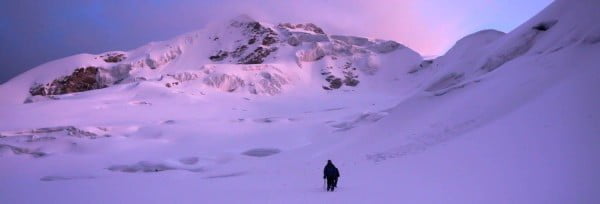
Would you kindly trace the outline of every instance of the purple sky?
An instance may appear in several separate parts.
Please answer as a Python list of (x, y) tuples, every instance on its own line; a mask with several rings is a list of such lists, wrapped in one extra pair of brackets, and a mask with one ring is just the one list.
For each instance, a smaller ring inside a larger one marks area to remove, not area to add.
[(152, 41), (165, 40), (182, 33), (201, 28), (208, 22), (228, 18), (242, 14), (248, 14), (258, 19), (272, 23), (285, 22), (313, 22), (323, 27), (326, 33), (356, 35), (395, 40), (408, 46), (424, 55), (440, 55), (450, 47), (455, 41), (468, 34), (483, 29), (492, 28), (507, 32), (519, 25), (549, 4), (552, 0), (422, 0), (382, 0), (374, 1), (352, 0), (298, 0), (292, 1), (270, 0), (89, 0), (16, 0), (0, 2), (0, 84), (20, 73), (48, 61), (79, 53), (98, 53), (111, 50), (128, 50)]

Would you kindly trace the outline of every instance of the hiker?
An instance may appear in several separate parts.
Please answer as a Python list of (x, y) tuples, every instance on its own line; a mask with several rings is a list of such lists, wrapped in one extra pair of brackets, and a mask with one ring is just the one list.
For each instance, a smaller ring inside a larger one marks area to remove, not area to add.
[(327, 180), (327, 191), (334, 191), (334, 187), (335, 189), (337, 186), (337, 182), (338, 178), (340, 175), (338, 170), (333, 164), (331, 160), (328, 160), (326, 165), (324, 169), (324, 174), (323, 178)]

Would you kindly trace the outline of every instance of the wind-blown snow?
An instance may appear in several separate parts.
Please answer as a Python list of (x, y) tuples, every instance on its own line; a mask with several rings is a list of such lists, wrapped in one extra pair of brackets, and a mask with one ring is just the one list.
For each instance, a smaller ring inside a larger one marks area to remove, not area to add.
[[(255, 22), (248, 17), (240, 17), (220, 25), (180, 36), (171, 41), (152, 43), (136, 50), (78, 55), (44, 64), (0, 86), (0, 160), (2, 164), (0, 194), (1, 203), (104, 203), (108, 202), (151, 203), (474, 203), (600, 203), (598, 188), (600, 161), (600, 94), (594, 89), (600, 86), (600, 27), (594, 19), (600, 19), (599, 4), (593, 0), (573, 1), (559, 0), (513, 31), (505, 34), (494, 30), (481, 31), (463, 38), (442, 57), (425, 61), (415, 52), (396, 42), (330, 34), (311, 24), (289, 24), (273, 25)], [(56, 95), (32, 95), (30, 89), (36, 84), (45, 84), (69, 75), (78, 67), (101, 67), (100, 75), (83, 82), (101, 82), (108, 87)], [(328, 159), (333, 160), (342, 173), (336, 193), (323, 192), (322, 169)]]

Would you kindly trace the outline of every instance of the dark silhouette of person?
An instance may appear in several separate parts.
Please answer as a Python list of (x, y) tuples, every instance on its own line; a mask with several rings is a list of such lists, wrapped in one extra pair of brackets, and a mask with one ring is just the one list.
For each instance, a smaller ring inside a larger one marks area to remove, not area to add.
[(337, 182), (339, 177), (340, 177), (339, 171), (332, 162), (331, 160), (328, 160), (326, 165), (324, 169), (324, 174), (323, 178), (327, 180), (327, 191), (334, 191), (334, 190), (337, 186)]

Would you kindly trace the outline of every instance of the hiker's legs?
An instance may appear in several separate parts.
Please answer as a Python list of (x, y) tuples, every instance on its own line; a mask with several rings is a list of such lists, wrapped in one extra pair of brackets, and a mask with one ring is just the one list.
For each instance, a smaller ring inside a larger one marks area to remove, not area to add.
[(334, 179), (332, 178), (327, 178), (327, 191), (331, 191), (329, 190), (333, 191), (334, 185)]

